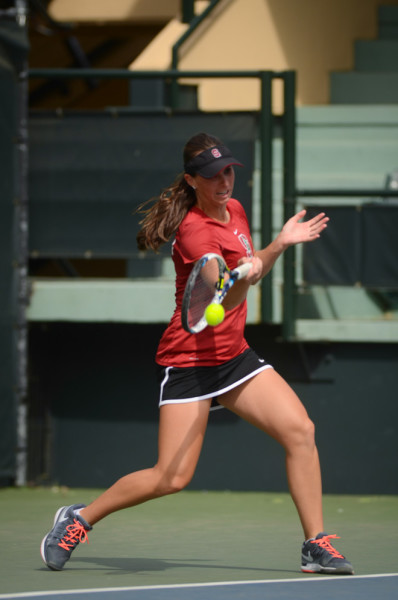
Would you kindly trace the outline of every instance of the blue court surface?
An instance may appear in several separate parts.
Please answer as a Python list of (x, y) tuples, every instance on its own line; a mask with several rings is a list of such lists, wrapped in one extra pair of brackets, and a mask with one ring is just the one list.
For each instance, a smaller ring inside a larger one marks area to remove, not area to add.
[(398, 596), (398, 573), (361, 576), (331, 577), (316, 576), (306, 579), (272, 580), (173, 585), (99, 589), (64, 591), (49, 591), (0, 595), (0, 599), (9, 600), (18, 598), (22, 599), (65, 600), (125, 600), (237, 600), (243, 599), (250, 600), (305, 600), (312, 596), (320, 597), (324, 600), (347, 599), (353, 600), (358, 598), (364, 600), (376, 599), (385, 600), (396, 600)]

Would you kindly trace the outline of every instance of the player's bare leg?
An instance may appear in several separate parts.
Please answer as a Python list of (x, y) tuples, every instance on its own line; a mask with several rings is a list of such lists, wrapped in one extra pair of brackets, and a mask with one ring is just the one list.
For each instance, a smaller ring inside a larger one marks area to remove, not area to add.
[(53, 526), (41, 542), (41, 555), (46, 565), (53, 570), (61, 571), (77, 546), (87, 541), (87, 534), (95, 523), (112, 512), (141, 503), (153, 498), (176, 492), (185, 487), (193, 476), (202, 446), (208, 418), (210, 399), (199, 402), (164, 406), (160, 410), (159, 441), (159, 458), (157, 464), (152, 468), (138, 471), (121, 478), (110, 488), (88, 506), (81, 504), (61, 507), (56, 513)]
[(221, 397), (219, 401), (226, 407), (274, 438), (284, 447), (286, 454), (286, 465), (289, 488), (298, 511), (306, 539), (316, 535), (323, 530), (322, 489), (319, 459), (314, 437), (314, 426), (301, 402), (293, 390), (275, 370), (268, 369)]
[(291, 494), (298, 511), (304, 532), (305, 539), (301, 551), (301, 571), (309, 573), (318, 573), (342, 575), (353, 574), (353, 568), (350, 562), (333, 547), (330, 540), (338, 536), (323, 533), (322, 492), (320, 465), (314, 435), (314, 427), (300, 401), (292, 389), (275, 371), (270, 369), (262, 372), (255, 377), (219, 399), (220, 402), (243, 418), (272, 436), (285, 448), (286, 458), (287, 476)]
[(132, 473), (121, 478), (111, 487), (89, 505), (81, 511), (82, 517), (92, 525), (112, 512), (139, 504), (154, 498), (177, 492), (185, 487), (190, 481), (195, 471), (201, 450), (207, 425), (210, 403), (210, 399), (197, 402), (180, 404), (171, 404), (163, 405), (160, 409), (159, 436), (159, 455), (158, 462), (154, 467)]

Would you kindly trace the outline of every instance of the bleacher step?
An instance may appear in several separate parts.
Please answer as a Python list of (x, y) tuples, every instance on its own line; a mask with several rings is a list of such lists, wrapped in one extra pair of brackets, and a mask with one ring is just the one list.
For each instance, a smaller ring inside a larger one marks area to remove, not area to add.
[(398, 6), (393, 5), (391, 6), (380, 6), (378, 12), (379, 32), (378, 39), (398, 39)]
[(340, 104), (394, 104), (398, 103), (398, 72), (371, 72), (367, 73), (361, 72), (335, 72), (331, 74), (331, 95), (330, 99), (331, 103)]
[(355, 42), (355, 70), (362, 72), (398, 72), (398, 39), (394, 40), (359, 40)]

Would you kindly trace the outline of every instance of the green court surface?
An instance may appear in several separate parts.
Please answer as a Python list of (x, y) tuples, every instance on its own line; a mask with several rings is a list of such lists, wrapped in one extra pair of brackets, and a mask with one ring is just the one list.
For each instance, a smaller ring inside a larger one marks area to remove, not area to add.
[[(99, 490), (76, 490), (57, 488), (0, 489), (1, 538), (0, 594), (54, 590), (79, 590), (217, 582), (255, 581), (323, 577), (300, 573), (300, 550), (302, 534), (293, 503), (288, 495), (275, 493), (185, 492), (113, 514), (98, 524), (89, 535), (89, 544), (80, 545), (62, 572), (51, 572), (42, 562), (39, 550), (41, 539), (51, 527), (56, 510), (61, 506), (81, 502), (87, 504), (99, 494)], [(338, 496), (324, 497), (325, 531), (341, 536), (334, 545), (353, 563), (356, 575), (397, 573), (398, 569), (398, 496)]]

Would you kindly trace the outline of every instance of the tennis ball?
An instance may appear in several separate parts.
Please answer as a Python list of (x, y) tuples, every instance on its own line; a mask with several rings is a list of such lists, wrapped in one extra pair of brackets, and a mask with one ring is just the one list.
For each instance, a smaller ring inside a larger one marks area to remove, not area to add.
[(222, 323), (224, 319), (225, 313), (223, 306), (220, 304), (213, 303), (208, 305), (205, 311), (205, 317), (206, 321), (210, 326), (214, 326), (218, 325)]

